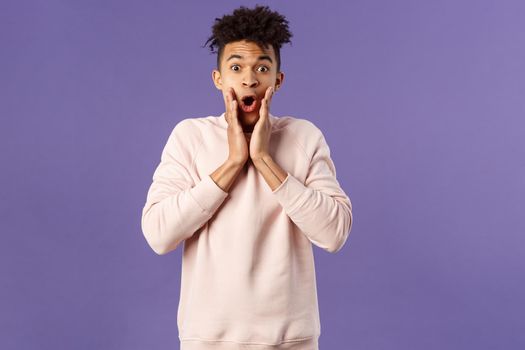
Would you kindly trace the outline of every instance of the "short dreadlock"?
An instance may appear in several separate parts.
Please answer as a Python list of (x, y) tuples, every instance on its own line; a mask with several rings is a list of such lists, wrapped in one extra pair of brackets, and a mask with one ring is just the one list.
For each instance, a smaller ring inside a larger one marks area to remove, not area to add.
[[(277, 72), (280, 72), (281, 61), (280, 56), (280, 48), (285, 43), (291, 43), (290, 38), (294, 35), (289, 31), (288, 24), (288, 20), (282, 15), (277, 12), (270, 10), (268, 6), (257, 5), (252, 9), (242, 6), (234, 10), (232, 14), (223, 16), (222, 18), (215, 18), (215, 23), (212, 28), (212, 34), (203, 46), (204, 47), (210, 42), (210, 49), (212, 53), (217, 53), (217, 69), (220, 70), (220, 63), (225, 45), (231, 42), (245, 40), (255, 42), (260, 47), (268, 48), (268, 43), (273, 46), (277, 62)], [(218, 46), (218, 52), (214, 50), (214, 46)]]

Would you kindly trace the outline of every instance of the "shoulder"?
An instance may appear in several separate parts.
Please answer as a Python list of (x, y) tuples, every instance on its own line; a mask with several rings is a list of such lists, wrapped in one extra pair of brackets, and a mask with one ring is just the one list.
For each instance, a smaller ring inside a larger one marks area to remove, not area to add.
[(189, 117), (180, 120), (176, 122), (172, 130), (172, 133), (180, 133), (178, 134), (186, 133), (193, 134), (198, 132), (198, 123), (197, 119), (200, 119), (198, 118), (193, 118)]
[(308, 119), (287, 115), (278, 118), (275, 127), (275, 131), (281, 132), (284, 137), (294, 138), (306, 154), (312, 154), (319, 145), (323, 142), (324, 138), (322, 130), (315, 123)]
[(196, 154), (204, 140), (203, 135), (206, 135), (209, 131), (213, 132), (213, 126), (217, 121), (217, 117), (213, 116), (208, 116), (206, 117), (187, 117), (177, 121), (173, 127), (169, 136), (168, 143), (172, 147), (183, 149), (192, 154)]
[(187, 117), (182, 119), (175, 124), (172, 130), (172, 134), (175, 134), (175, 136), (183, 136), (186, 138), (196, 138), (201, 139), (203, 134), (216, 132), (217, 127), (222, 128), (220, 116), (208, 115), (210, 116)]
[(275, 130), (281, 130), (284, 132), (288, 132), (292, 133), (297, 136), (304, 138), (319, 137), (319, 134), (323, 134), (322, 133), (321, 129), (313, 122), (307, 119), (294, 116), (287, 115), (279, 117), (277, 121), (275, 126)]

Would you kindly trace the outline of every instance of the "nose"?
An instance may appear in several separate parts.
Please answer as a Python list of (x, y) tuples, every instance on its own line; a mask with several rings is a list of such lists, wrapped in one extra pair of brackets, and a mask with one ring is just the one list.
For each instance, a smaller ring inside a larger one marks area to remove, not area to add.
[(257, 80), (255, 75), (251, 72), (249, 72), (246, 77), (246, 74), (243, 79), (243, 86), (249, 87), (252, 88), (257, 86), (258, 84), (258, 80)]

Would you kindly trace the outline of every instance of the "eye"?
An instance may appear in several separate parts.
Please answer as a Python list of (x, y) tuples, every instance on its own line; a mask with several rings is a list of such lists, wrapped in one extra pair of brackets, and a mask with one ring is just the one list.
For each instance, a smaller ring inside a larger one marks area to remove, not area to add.
[[(235, 64), (231, 66), (229, 67), (231, 68), (236, 67), (240, 67), (236, 64)], [(233, 71), (239, 71), (237, 70), (233, 69), (235, 70)]]
[(267, 69), (263, 72), (265, 72), (269, 71), (269, 68), (265, 66), (260, 66), (260, 68), (262, 68)]

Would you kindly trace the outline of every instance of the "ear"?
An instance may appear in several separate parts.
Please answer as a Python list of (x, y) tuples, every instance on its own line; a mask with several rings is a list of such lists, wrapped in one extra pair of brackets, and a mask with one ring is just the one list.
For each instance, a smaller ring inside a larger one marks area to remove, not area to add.
[(222, 86), (221, 73), (217, 69), (213, 69), (212, 74), (212, 79), (214, 84), (218, 90), (222, 90)]
[(277, 76), (275, 86), (275, 91), (276, 91), (281, 88), (282, 84), (284, 80), (284, 76), (285, 76), (284, 72), (280, 71), (282, 72), (277, 73)]

